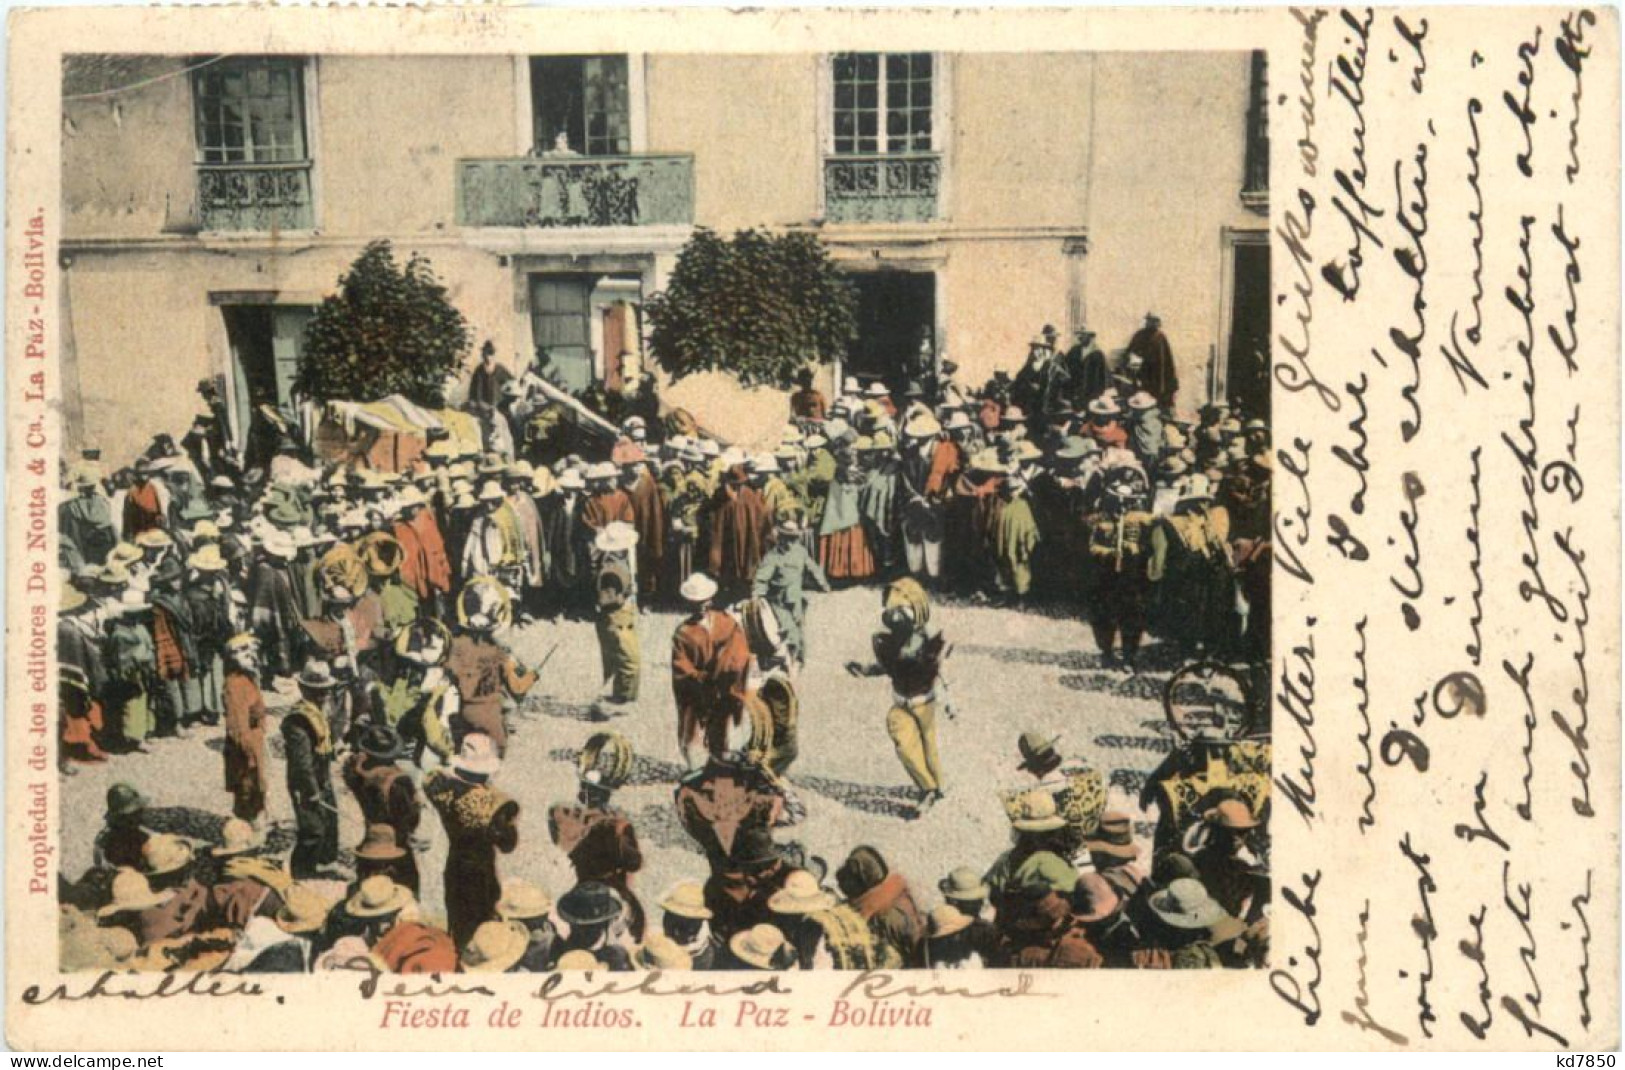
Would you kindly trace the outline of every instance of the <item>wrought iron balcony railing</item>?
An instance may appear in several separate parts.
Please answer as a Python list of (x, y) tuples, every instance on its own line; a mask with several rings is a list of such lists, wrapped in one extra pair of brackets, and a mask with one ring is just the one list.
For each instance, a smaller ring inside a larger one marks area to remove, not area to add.
[(824, 160), (825, 217), (831, 223), (921, 223), (937, 219), (941, 179), (941, 156), (934, 153), (830, 155)]
[(311, 164), (307, 162), (243, 165), (235, 164), (198, 164), (198, 223), (204, 231), (245, 231), (308, 230), (314, 226), (313, 206), (310, 176)]
[(548, 228), (686, 225), (693, 223), (693, 157), (689, 155), (587, 156), (545, 156), (504, 159), (466, 159), (458, 161), (457, 216), (459, 225), (477, 227), (535, 227)]

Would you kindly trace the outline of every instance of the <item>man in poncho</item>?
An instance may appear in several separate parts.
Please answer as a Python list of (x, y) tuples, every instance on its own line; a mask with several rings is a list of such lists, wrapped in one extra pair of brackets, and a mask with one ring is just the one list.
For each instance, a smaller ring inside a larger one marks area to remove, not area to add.
[(684, 582), (679, 592), (690, 607), (690, 614), (674, 631), (671, 656), (673, 693), (678, 711), (678, 743), (686, 764), (694, 765), (690, 757), (694, 741), (703, 736), (706, 753), (719, 753), (726, 748), (728, 728), (741, 722), (750, 660), (749, 645), (744, 632), (733, 617), (711, 605), (718, 591), (716, 581), (698, 572)]

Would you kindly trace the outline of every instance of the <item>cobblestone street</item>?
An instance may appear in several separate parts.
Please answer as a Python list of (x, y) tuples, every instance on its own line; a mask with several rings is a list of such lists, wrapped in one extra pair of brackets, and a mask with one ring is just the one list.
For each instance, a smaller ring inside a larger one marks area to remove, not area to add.
[[(945, 669), (955, 717), (937, 719), (947, 798), (916, 820), (910, 786), (886, 733), (887, 681), (851, 678), (842, 668), (849, 659), (868, 659), (869, 636), (878, 623), (879, 589), (854, 589), (814, 598), (808, 620), (810, 663), (800, 678), (800, 756), (787, 775), (809, 811), (804, 825), (779, 833), (836, 866), (858, 843), (872, 844), (933, 902), (936, 879), (958, 864), (985, 869), (1008, 843), (1008, 827), (995, 791), (1019, 781), (1015, 737), (1026, 727), (1062, 735), (1062, 752), (1085, 758), (1108, 773), (1111, 806), (1134, 814), (1137, 834), (1149, 847), (1150, 815), (1141, 814), (1135, 800), (1144, 777), (1168, 749), (1159, 696), (1171, 665), (1155, 646), (1144, 653), (1141, 675), (1103, 668), (1084, 624), (1078, 620), (986, 607), (948, 604), (932, 611), (954, 649)], [(598, 689), (598, 650), (591, 622), (540, 622), (516, 630), (507, 637), (523, 662), (535, 666), (557, 644), (535, 691), (511, 717), (515, 734), (497, 784), (521, 803), (520, 848), (498, 862), (502, 874), (535, 880), (557, 897), (573, 882), (567, 862), (547, 839), (546, 808), (575, 795), (574, 758), (589, 735), (603, 725), (627, 735), (638, 755), (631, 783), (616, 798), (635, 824), (647, 860), (633, 887), (651, 901), (676, 879), (706, 877), (704, 858), (678, 824), (671, 799), (681, 767), (669, 679), (670, 638), (678, 616), (651, 612), (642, 615), (643, 685), (638, 703), (609, 722), (594, 722), (591, 702)], [(132, 783), (151, 799), (150, 826), (213, 841), (231, 799), (222, 786), (221, 729), (195, 728), (187, 740), (153, 740), (150, 753), (119, 757), (102, 766), (81, 767), (65, 784), (62, 872), (76, 878), (89, 864), (106, 788), (118, 780)], [(422, 866), (426, 913), (440, 914), (445, 838), (431, 810), (421, 826), (431, 846)], [(291, 822), (277, 732), (270, 733), (270, 814), (278, 841), (291, 843)], [(340, 783), (341, 839), (347, 850), (362, 839), (360, 812)], [(274, 711), (290, 697), (267, 697)]]

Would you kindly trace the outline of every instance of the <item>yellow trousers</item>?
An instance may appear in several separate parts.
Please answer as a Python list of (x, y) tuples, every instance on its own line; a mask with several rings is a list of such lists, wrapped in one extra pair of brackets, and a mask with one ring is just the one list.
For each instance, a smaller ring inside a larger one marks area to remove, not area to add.
[(900, 762), (917, 787), (923, 791), (938, 791), (941, 786), (941, 775), (935, 728), (935, 701), (910, 704), (895, 701), (887, 716), (887, 727)]
[(629, 604), (607, 614), (601, 614), (596, 621), (600, 647), (603, 679), (611, 683), (611, 698), (618, 702), (632, 702), (638, 698), (641, 659), (637, 627), (637, 610)]

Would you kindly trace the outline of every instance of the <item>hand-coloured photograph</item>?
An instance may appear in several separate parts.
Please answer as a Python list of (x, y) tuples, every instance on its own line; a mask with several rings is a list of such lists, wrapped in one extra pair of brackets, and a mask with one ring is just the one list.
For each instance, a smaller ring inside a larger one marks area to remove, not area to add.
[(57, 510), (61, 967), (64, 971), (475, 972), (1258, 968), (1269, 954), (1271, 530), (1269, 146), (1265, 52), (850, 52), (791, 54), (68, 54), (61, 63), (61, 493)]

